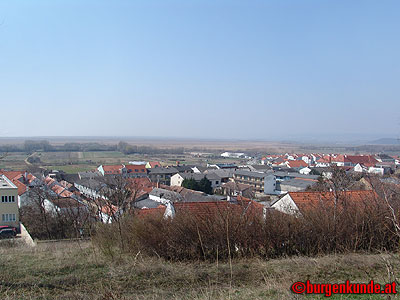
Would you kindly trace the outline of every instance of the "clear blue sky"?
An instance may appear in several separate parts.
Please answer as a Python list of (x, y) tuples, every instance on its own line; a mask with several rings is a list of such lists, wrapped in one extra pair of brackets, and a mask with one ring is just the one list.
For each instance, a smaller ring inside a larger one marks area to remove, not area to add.
[(289, 139), (297, 136), (316, 137), (337, 136), (399, 137), (400, 131), (400, 1), (332, 1), (284, 1), (185, 0), (135, 1), (68, 0), (30, 1), (0, 0), (0, 136), (152, 136), (257, 139)]

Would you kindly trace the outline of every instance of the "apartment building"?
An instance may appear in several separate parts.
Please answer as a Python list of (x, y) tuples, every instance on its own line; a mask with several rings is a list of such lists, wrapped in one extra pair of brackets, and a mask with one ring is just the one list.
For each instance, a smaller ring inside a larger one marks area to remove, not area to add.
[(16, 227), (19, 232), (19, 218), (18, 197), (18, 190), (17, 186), (12, 183), (6, 176), (0, 174), (0, 226), (11, 226)]
[(257, 192), (263, 193), (264, 191), (264, 180), (267, 175), (266, 173), (262, 173), (249, 171), (245, 170), (236, 170), (233, 174), (233, 180), (238, 183), (245, 184), (252, 186), (255, 190)]

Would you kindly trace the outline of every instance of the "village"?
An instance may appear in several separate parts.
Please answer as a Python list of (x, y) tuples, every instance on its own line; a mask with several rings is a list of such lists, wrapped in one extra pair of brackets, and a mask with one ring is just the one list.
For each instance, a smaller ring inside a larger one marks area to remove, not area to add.
[[(72, 174), (57, 170), (45, 170), (33, 174), (26, 171), (0, 170), (1, 182), (0, 225), (5, 236), (11, 229), (18, 237), (21, 232), (21, 226), (31, 232), (34, 238), (47, 239), (91, 236), (89, 228), (94, 222), (113, 223), (129, 211), (141, 216), (146, 215), (160, 214), (165, 218), (174, 218), (176, 214), (188, 213), (210, 217), (216, 208), (224, 210), (236, 206), (243, 210), (251, 206), (265, 219), (268, 212), (277, 211), (292, 215), (300, 213), (305, 203), (324, 198), (332, 198), (336, 188), (344, 193), (350, 201), (365, 201), (376, 196), (375, 189), (376, 182), (400, 185), (398, 174), (400, 157), (383, 154), (368, 155), (324, 154), (287, 154), (261, 155), (252, 157), (244, 153), (223, 152), (220, 157), (237, 158), (249, 163), (239, 165), (232, 163), (209, 163), (202, 165), (188, 165), (177, 162), (173, 165), (167, 165), (161, 161), (132, 161), (116, 165), (100, 165), (94, 170)], [(348, 178), (348, 182), (340, 187), (327, 184), (336, 176)], [(50, 223), (45, 217), (52, 219), (62, 219), (65, 228), (60, 231), (58, 223)], [(39, 223), (36, 219), (45, 220)]]

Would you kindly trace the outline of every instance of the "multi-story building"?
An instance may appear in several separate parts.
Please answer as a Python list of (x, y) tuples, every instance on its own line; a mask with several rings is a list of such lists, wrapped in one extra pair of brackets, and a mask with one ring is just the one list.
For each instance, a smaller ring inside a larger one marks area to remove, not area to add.
[(262, 173), (249, 171), (245, 170), (236, 170), (233, 175), (233, 180), (238, 183), (247, 184), (253, 187), (256, 192), (260, 192), (263, 193), (264, 191), (264, 180), (267, 175), (266, 173)]
[(12, 183), (6, 176), (0, 174), (0, 226), (11, 226), (15, 227), (19, 232), (19, 218), (18, 197), (18, 190), (17, 186)]
[(178, 173), (177, 169), (173, 167), (154, 167), (156, 168), (151, 168), (149, 169), (149, 173), (148, 175), (151, 181), (157, 183), (167, 185), (169, 186), (171, 182), (171, 178), (173, 175)]

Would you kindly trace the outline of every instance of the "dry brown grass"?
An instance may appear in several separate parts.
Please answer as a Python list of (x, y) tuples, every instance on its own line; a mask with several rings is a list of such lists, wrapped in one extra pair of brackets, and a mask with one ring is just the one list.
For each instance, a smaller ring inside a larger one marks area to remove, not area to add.
[[(233, 260), (232, 274), (228, 263), (189, 262), (168, 262), (162, 259), (145, 257), (140, 254), (134, 255), (121, 255), (112, 259), (101, 254), (88, 242), (65, 242), (61, 243), (40, 244), (34, 249), (18, 248), (0, 248), (0, 295), (2, 299), (247, 299), (300, 299), (289, 291), (291, 283), (299, 280), (304, 281), (308, 279), (314, 282), (342, 282), (349, 279), (355, 282), (367, 282), (372, 279), (378, 282), (387, 282), (387, 260), (396, 271), (400, 265), (398, 256), (385, 254), (375, 255), (360, 254), (336, 255), (312, 258), (298, 257), (271, 260), (249, 259)], [(353, 299), (375, 299), (367, 296)]]

